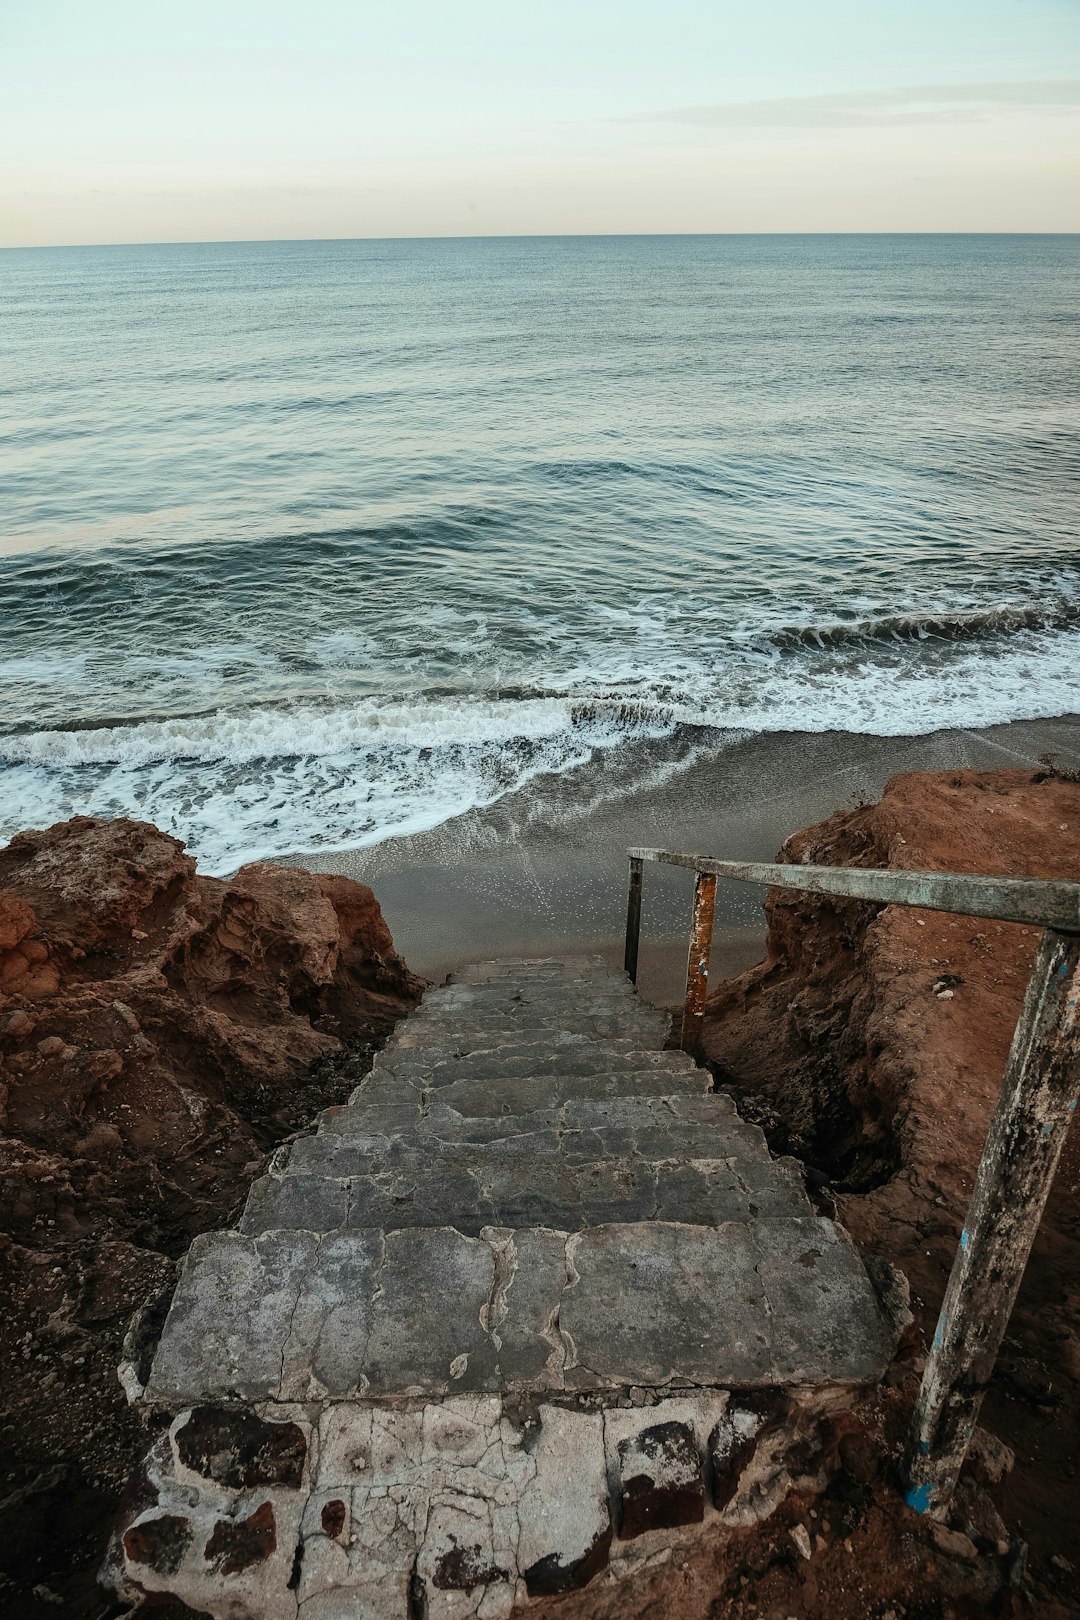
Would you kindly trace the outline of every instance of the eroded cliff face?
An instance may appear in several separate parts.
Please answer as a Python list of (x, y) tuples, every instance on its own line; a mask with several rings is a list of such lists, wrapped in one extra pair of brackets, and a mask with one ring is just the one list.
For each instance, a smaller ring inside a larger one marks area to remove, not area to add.
[[(886, 1257), (906, 1272), (930, 1330), (941, 1299), (1034, 956), (1038, 931), (1014, 925), (772, 891), (767, 902), (768, 938), (766, 960), (720, 988), (708, 1003), (704, 1044), (720, 1085), (765, 1126), (773, 1145), (805, 1159), (826, 1209), (835, 1211), (864, 1250)], [(844, 812), (788, 840), (782, 861), (1080, 879), (1080, 786), (1051, 772), (1012, 771), (898, 775), (888, 783), (880, 803)], [(1080, 1410), (1080, 1223), (1075, 1196), (1080, 1164), (1080, 1132), (1073, 1130), (985, 1410), (1031, 1467), (1018, 1466), (1011, 1489), (1033, 1539), (1052, 1539), (1079, 1507), (1063, 1453), (1055, 1487), (1053, 1450)]]
[(0, 1405), (0, 1439), (11, 1500), (0, 1504), (0, 1596), (5, 1571), (20, 1584), (100, 1552), (102, 1508), (126, 1472), (131, 1427), (114, 1374), (125, 1323), (146, 1294), (169, 1284), (173, 1261), (197, 1232), (227, 1222), (270, 1147), (355, 1083), (345, 1055), (380, 1040), (418, 998), (423, 986), (398, 956), (372, 891), (350, 880), (258, 863), (226, 881), (201, 877), (180, 843), (145, 823), (78, 818), (45, 831), (21, 834), (0, 852), (0, 1353), (9, 1368)]

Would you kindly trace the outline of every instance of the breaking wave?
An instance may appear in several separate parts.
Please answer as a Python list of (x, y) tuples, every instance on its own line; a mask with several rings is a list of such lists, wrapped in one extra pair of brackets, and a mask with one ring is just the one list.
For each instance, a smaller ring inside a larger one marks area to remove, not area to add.
[(686, 733), (694, 732), (697, 747), (723, 748), (748, 732), (837, 730), (899, 736), (1080, 711), (1080, 661), (1073, 629), (1028, 626), (997, 644), (989, 657), (985, 646), (947, 637), (939, 655), (928, 658), (919, 637), (907, 639), (898, 656), (874, 660), (865, 640), (856, 659), (824, 658), (817, 646), (770, 660), (729, 646), (715, 664), (684, 671), (681, 686), (668, 670), (562, 693), (476, 697), (419, 694), (406, 701), (303, 702), (196, 716), (12, 733), (0, 738), (0, 764), (6, 788), (0, 836), (77, 813), (131, 815), (153, 821), (185, 839), (209, 871), (226, 872), (251, 859), (360, 846), (427, 829), (526, 789), (538, 776), (565, 774), (603, 756), (608, 779), (630, 793), (646, 774), (653, 780), (684, 766)]

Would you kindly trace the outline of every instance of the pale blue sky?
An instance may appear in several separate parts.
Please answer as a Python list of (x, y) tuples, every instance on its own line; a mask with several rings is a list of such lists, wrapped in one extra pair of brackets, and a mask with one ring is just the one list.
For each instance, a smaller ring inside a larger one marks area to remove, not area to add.
[(0, 244), (569, 231), (1080, 229), (1080, 0), (504, 0), (293, 0), (0, 0)]

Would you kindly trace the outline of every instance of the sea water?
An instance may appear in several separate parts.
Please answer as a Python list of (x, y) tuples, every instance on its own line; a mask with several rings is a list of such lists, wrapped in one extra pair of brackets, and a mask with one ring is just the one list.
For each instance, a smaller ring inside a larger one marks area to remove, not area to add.
[(1080, 312), (1076, 237), (767, 236), (349, 241), (24, 250), (0, 252), (0, 839), (78, 813), (142, 816), (184, 838), (208, 871), (228, 872), (246, 859), (362, 845), (438, 824), (595, 760), (616, 792), (735, 738), (770, 729), (909, 735), (1080, 710)]

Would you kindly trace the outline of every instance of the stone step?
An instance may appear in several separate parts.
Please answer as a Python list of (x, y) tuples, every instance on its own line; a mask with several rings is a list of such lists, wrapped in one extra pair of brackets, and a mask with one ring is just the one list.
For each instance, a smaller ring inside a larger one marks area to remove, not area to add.
[(509, 1078), (543, 1074), (583, 1075), (621, 1069), (652, 1069), (659, 1073), (691, 1073), (697, 1068), (692, 1059), (683, 1052), (643, 1049), (637, 1042), (617, 1041), (598, 1043), (582, 1039), (554, 1042), (544, 1034), (527, 1040), (518, 1036), (487, 1049), (451, 1054), (434, 1049), (418, 1052), (389, 1047), (377, 1055), (371, 1072), (422, 1082), (425, 1087), (438, 1087), (451, 1080), (499, 1075)]
[[(347, 1104), (327, 1109), (321, 1118), (339, 1120), (342, 1107), (370, 1114), (372, 1109), (387, 1110), (400, 1118), (402, 1128), (420, 1124), (425, 1115), (439, 1108), (456, 1108), (455, 1098), (468, 1097), (477, 1088), (524, 1101), (526, 1112), (557, 1104), (563, 1091), (570, 1097), (660, 1096), (673, 1093), (705, 1094), (710, 1077), (694, 1065), (670, 1067), (652, 1064), (644, 1054), (615, 1068), (590, 1068), (584, 1072), (558, 1064), (521, 1066), (521, 1072), (502, 1077), (497, 1066), (475, 1072), (469, 1059), (430, 1075), (423, 1069), (398, 1073), (375, 1067), (351, 1093)], [(503, 1100), (497, 1111), (506, 1111)]]
[[(506, 1149), (524, 1156), (554, 1152), (567, 1163), (585, 1164), (611, 1157), (649, 1159), (738, 1157), (768, 1165), (779, 1163), (798, 1165), (797, 1159), (773, 1159), (761, 1129), (739, 1117), (728, 1097), (709, 1093), (699, 1096), (682, 1093), (661, 1097), (586, 1099), (576, 1097), (560, 1105), (513, 1116), (470, 1118), (440, 1108), (436, 1103), (409, 1129), (369, 1129), (356, 1124), (353, 1107), (327, 1110), (316, 1134), (300, 1137), (278, 1153), (292, 1166), (327, 1174), (354, 1174), (358, 1154), (383, 1161), (390, 1153), (435, 1152), (441, 1143), (449, 1146), (470, 1143), (478, 1149), (506, 1144)], [(342, 1155), (335, 1162), (351, 1166), (338, 1172), (326, 1169), (332, 1153)]]
[(546, 1021), (557, 1025), (568, 1015), (658, 1022), (666, 1016), (658, 1010), (647, 1007), (628, 990), (602, 991), (591, 990), (586, 994), (573, 995), (544, 991), (534, 994), (503, 991), (497, 993), (489, 986), (461, 987), (428, 992), (415, 1014), (413, 1028), (435, 1019), (468, 1020), (479, 1023), (495, 1019), (521, 1019), (528, 1015), (542, 1015)]
[(464, 1118), (517, 1116), (578, 1099), (602, 1100), (666, 1095), (683, 1091), (705, 1095), (710, 1077), (699, 1069), (658, 1075), (654, 1069), (636, 1070), (625, 1069), (610, 1073), (523, 1076), (504, 1079), (497, 1076), (461, 1081), (433, 1090), (407, 1085), (398, 1080), (362, 1084), (344, 1107), (327, 1110), (320, 1116), (319, 1129), (344, 1133), (380, 1129), (390, 1120), (392, 1130), (419, 1128), (424, 1119), (456, 1115)]
[(564, 981), (590, 980), (626, 982), (624, 974), (609, 965), (604, 957), (595, 955), (560, 958), (503, 960), (486, 961), (467, 965), (449, 975), (447, 983), (480, 983), (507, 978), (522, 982), (549, 978)]
[(582, 1075), (545, 1075), (464, 1079), (438, 1089), (429, 1102), (429, 1113), (449, 1110), (463, 1117), (486, 1117), (513, 1116), (577, 1099), (601, 1099), (622, 1097), (655, 1096), (662, 1092), (682, 1091), (703, 1094), (708, 1090), (710, 1076), (700, 1070), (671, 1073), (659, 1077), (654, 1069), (630, 1070)]
[(217, 1399), (295, 1401), (456, 1393), (614, 1390), (631, 1386), (758, 1387), (780, 1384), (856, 1384), (878, 1378), (889, 1358), (889, 1338), (859, 1257), (829, 1220), (807, 1217), (726, 1223), (718, 1227), (656, 1221), (600, 1226), (572, 1233), (533, 1228), (470, 1237), (452, 1228), (271, 1232), (255, 1237), (229, 1231), (196, 1238), (186, 1259), (145, 1390), (147, 1400), (171, 1407)]
[(589, 977), (572, 980), (563, 977), (529, 978), (519, 975), (509, 978), (494, 978), (481, 982), (463, 982), (458, 980), (428, 989), (424, 997), (424, 1006), (459, 1001), (569, 1001), (574, 999), (617, 998), (632, 1004), (639, 1001), (635, 989), (624, 976)]
[(523, 1031), (581, 1034), (591, 1040), (638, 1040), (645, 1046), (660, 1050), (669, 1036), (670, 1024), (669, 1015), (635, 1010), (624, 1012), (577, 1010), (560, 1011), (526, 1007), (517, 1013), (498, 1014), (492, 1010), (470, 1015), (433, 1014), (426, 1019), (419, 1014), (409, 1019), (404, 1030), (393, 1039), (393, 1050), (400, 1050), (437, 1045), (474, 1051), (485, 1043)]
[[(765, 1499), (754, 1445), (766, 1408), (778, 1423), (804, 1399), (815, 1426), (848, 1387), (877, 1380), (890, 1359), (891, 1336), (860, 1258), (834, 1224), (811, 1213), (797, 1162), (771, 1158), (764, 1137), (684, 1054), (664, 1050), (670, 1020), (647, 1008), (601, 958), (475, 964), (425, 1001), (363, 1074), (348, 1104), (323, 1113), (316, 1131), (278, 1150), (249, 1196), (240, 1229), (197, 1238), (186, 1257), (141, 1400), (176, 1417), (147, 1457), (152, 1502), (120, 1539), (138, 1591), (148, 1547), (162, 1546), (152, 1591), (180, 1596), (190, 1611), (247, 1620), (295, 1620), (297, 1605), (314, 1620), (401, 1620), (422, 1610), (436, 1620), (505, 1616), (520, 1602), (580, 1586), (603, 1566), (614, 1537), (628, 1539), (635, 1559), (656, 1557), (654, 1499), (687, 1498), (671, 1526), (700, 1522), (708, 1490), (719, 1514), (739, 1489), (756, 1518)], [(257, 1532), (259, 1569), (236, 1580), (222, 1553)], [(243, 1476), (222, 1452), (222, 1425), (232, 1425), (243, 1453)], [(288, 1466), (298, 1485), (266, 1487), (246, 1470), (264, 1464), (274, 1479)], [(142, 1387), (142, 1361), (124, 1369), (129, 1387)], [(270, 1433), (279, 1451), (250, 1461)], [(309, 1439), (312, 1472), (300, 1477)]]
[(714, 1225), (759, 1217), (804, 1216), (812, 1213), (795, 1163), (728, 1152), (718, 1140), (709, 1159), (567, 1158), (559, 1132), (549, 1132), (492, 1144), (426, 1142), (421, 1144), (388, 1143), (386, 1149), (348, 1154), (332, 1147), (321, 1164), (312, 1153), (253, 1184), (239, 1229), (252, 1235), (285, 1228), (326, 1232), (339, 1227), (451, 1226), (476, 1237), (484, 1227), (548, 1226), (568, 1230), (616, 1222), (661, 1220)]

